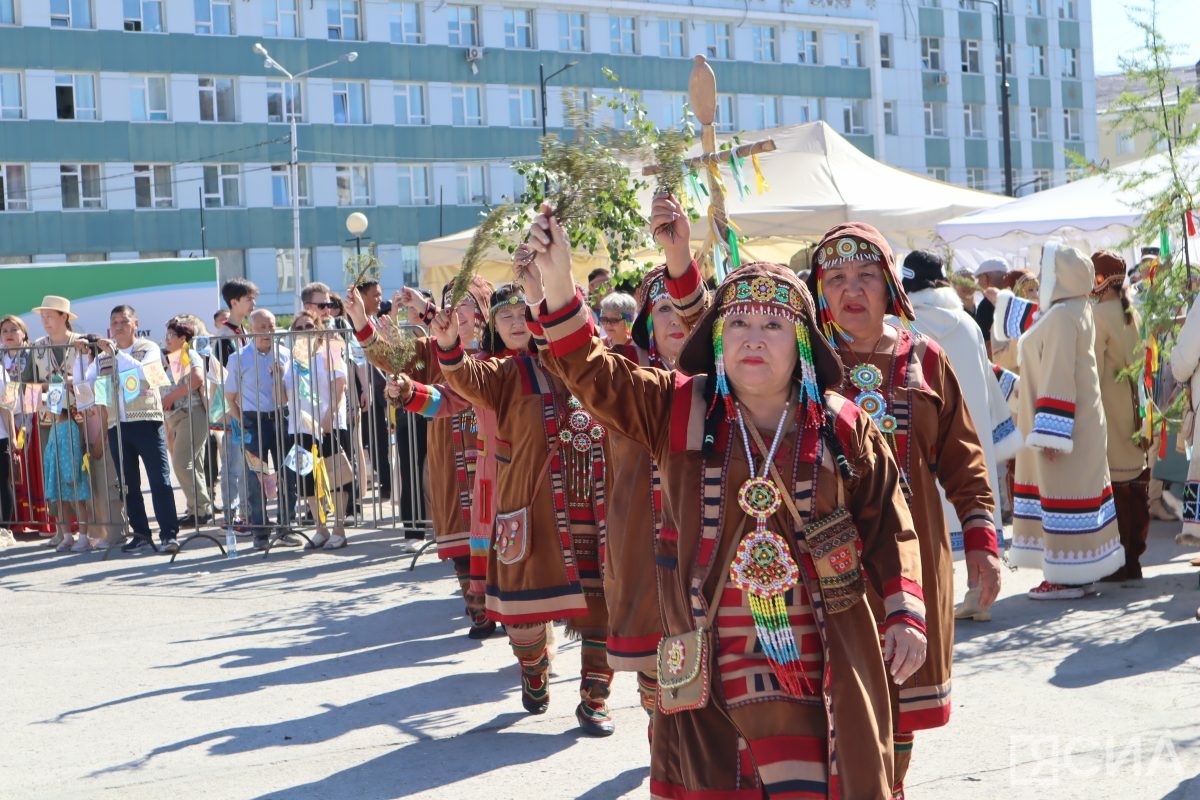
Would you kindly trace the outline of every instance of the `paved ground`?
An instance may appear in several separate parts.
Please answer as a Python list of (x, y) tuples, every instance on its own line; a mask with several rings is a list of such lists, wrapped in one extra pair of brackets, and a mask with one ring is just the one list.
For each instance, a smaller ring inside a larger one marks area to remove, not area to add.
[[(503, 638), (470, 643), (449, 569), (427, 555), (411, 573), (396, 533), (353, 535), (350, 548), (332, 553), (285, 551), (224, 561), (211, 546), (185, 551), (172, 566), (161, 556), (62, 555), (33, 542), (0, 550), (0, 651), (8, 680), (1, 718), (0, 799), (13, 798), (196, 798), (297, 800), (415, 798), (640, 798), (648, 795), (645, 723), (630, 676), (618, 676), (614, 699), (619, 732), (605, 741), (581, 738), (573, 722), (578, 645), (562, 644), (550, 713), (537, 719), (521, 712), (512, 657)], [(1170, 525), (1156, 522), (1145, 587), (1106, 589), (1101, 596), (1067, 603), (1033, 603), (1020, 595), (1038, 576), (1009, 572), (994, 623), (963, 623), (958, 633), (954, 720), (949, 728), (918, 735), (909, 798), (945, 800), (1049, 798), (1200, 798), (1200, 625), (1192, 618), (1200, 599), (1196, 571), (1171, 541)]]

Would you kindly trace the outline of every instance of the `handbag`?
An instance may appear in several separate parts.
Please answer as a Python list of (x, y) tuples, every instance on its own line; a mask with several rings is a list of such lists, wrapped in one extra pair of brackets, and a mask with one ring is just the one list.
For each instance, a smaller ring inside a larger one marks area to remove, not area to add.
[(711, 687), (710, 667), (711, 663), (711, 625), (718, 605), (714, 596), (704, 620), (696, 629), (679, 634), (663, 636), (660, 640), (657, 653), (657, 671), (658, 675), (657, 698), (658, 709), (667, 715), (704, 708), (709, 703)]

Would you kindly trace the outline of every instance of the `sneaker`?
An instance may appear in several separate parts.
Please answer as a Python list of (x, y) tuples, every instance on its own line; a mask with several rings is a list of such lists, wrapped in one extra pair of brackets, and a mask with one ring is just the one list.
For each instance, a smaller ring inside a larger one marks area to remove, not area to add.
[(1083, 598), (1086, 592), (1084, 588), (1079, 586), (1069, 586), (1043, 581), (1040, 585), (1030, 590), (1026, 595), (1032, 600), (1066, 600)]
[(321, 549), (330, 539), (330, 535), (328, 531), (318, 530), (311, 538), (309, 547), (312, 549)]
[(106, 539), (92, 540), (92, 549), (95, 551), (107, 551), (113, 545)]
[(93, 548), (91, 541), (87, 535), (81, 533), (75, 537), (75, 541), (71, 548), (71, 552), (78, 553), (83, 553), (91, 551)]
[(74, 539), (70, 536), (63, 536), (55, 548), (55, 552), (70, 552), (74, 545)]
[(179, 552), (180, 546), (176, 539), (172, 538), (162, 543), (160, 548), (160, 552), (166, 554), (175, 554)]
[(324, 545), (323, 549), (328, 550), (334, 550), (343, 548), (347, 546), (347, 537), (342, 534), (334, 533)]
[(274, 546), (297, 547), (302, 545), (302, 540), (297, 536), (292, 533), (288, 532), (280, 535), (274, 540), (273, 544)]
[(144, 552), (147, 550), (154, 551), (154, 546), (152, 541), (148, 536), (135, 534), (130, 540), (123, 545), (120, 549), (122, 553), (135, 553)]
[(61, 544), (64, 538), (64, 532), (59, 531), (46, 541), (46, 545), (52, 547), (56, 547)]
[(265, 551), (269, 549), (271, 543), (268, 536), (263, 536), (255, 535), (253, 541), (253, 549), (260, 551)]

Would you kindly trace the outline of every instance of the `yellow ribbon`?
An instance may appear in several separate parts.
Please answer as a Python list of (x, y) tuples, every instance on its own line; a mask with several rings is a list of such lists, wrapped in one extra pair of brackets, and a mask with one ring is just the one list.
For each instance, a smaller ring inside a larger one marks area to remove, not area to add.
[(314, 460), (314, 477), (316, 485), (318, 502), (317, 507), (319, 522), (322, 526), (326, 524), (328, 517), (327, 505), (331, 512), (332, 507), (329, 501), (329, 494), (328, 479), (323, 461), (319, 456), (318, 448), (314, 445), (310, 451)]
[(709, 174), (714, 186), (723, 193), (725, 193), (725, 187), (718, 164), (715, 162), (711, 161), (707, 163), (707, 167)]
[(770, 188), (762, 171), (758, 153), (754, 153), (751, 157), (756, 180), (756, 190), (758, 194), (762, 194)]

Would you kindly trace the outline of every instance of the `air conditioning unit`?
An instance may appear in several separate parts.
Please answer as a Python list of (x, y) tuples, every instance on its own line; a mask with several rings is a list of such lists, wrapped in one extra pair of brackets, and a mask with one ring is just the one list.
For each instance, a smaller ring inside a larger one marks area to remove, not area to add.
[(935, 75), (934, 79), (935, 85), (940, 86), (947, 86), (949, 82), (949, 78), (948, 73), (940, 72)]
[(483, 47), (473, 46), (466, 49), (466, 61), (472, 63), (480, 61), (483, 57), (484, 53)]

